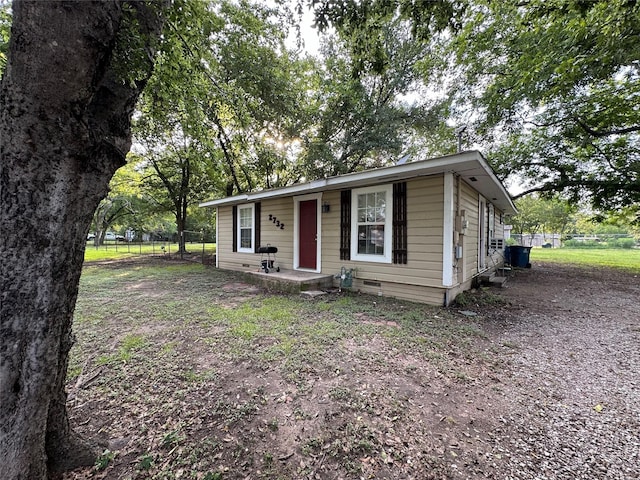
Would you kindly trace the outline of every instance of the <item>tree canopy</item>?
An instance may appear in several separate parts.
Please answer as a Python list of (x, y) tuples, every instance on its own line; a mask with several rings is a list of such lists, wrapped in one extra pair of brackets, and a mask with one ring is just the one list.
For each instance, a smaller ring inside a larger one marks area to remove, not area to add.
[(576, 199), (587, 198), (597, 207), (614, 208), (640, 201), (640, 41), (640, 3), (626, 0), (596, 1), (566, 0), (513, 2), (469, 1), (459, 32), (443, 43), (461, 80), (453, 85), (452, 97), (460, 113), (457, 120), (474, 128), (475, 140), (489, 148), (491, 161), (502, 177), (517, 177), (523, 184), (524, 192), (561, 192)]
[(437, 124), (429, 114), (426, 98), (415, 98), (409, 102), (405, 97), (420, 87), (421, 83), (416, 64), (426, 53), (426, 45), (413, 40), (410, 31), (410, 26), (406, 21), (398, 20), (384, 25), (380, 32), (380, 46), (388, 64), (386, 68), (379, 72), (372, 69), (362, 71), (351, 49), (352, 39), (327, 35), (319, 68), (316, 98), (318, 109), (313, 121), (314, 129), (305, 139), (306, 173), (310, 178), (342, 174), (385, 165), (395, 162), (407, 149), (409, 136), (416, 130)]
[[(334, 26), (343, 38), (351, 39), (351, 52), (358, 75), (371, 70), (380, 72), (393, 67), (382, 46), (381, 31), (395, 19), (402, 18), (412, 22), (413, 42), (427, 42), (431, 49), (417, 65), (422, 71), (424, 82), (440, 90), (443, 110), (449, 112), (447, 123), (464, 131), (467, 145), (477, 145), (484, 150), (500, 177), (519, 186), (520, 196), (531, 192), (560, 193), (575, 200), (587, 200), (600, 209), (614, 209), (640, 202), (640, 65), (640, 5), (634, 0), (529, 0), (522, 2), (499, 2), (484, 0), (417, 2), (399, 0), (393, 1), (312, 1), (319, 27)], [(441, 129), (436, 141), (425, 142), (433, 151), (451, 150), (452, 135)]]
[(281, 26), (289, 20), (285, 11), (258, 3), (222, 1), (212, 3), (180, 0), (175, 2), (173, 12), (167, 19), (167, 26), (156, 60), (156, 68), (139, 105), (135, 123), (136, 154), (144, 171), (144, 187), (157, 206), (174, 214), (179, 237), (182, 241), (190, 206), (214, 195), (219, 196), (272, 186), (286, 178), (286, 157), (276, 148), (274, 139), (281, 141), (292, 134), (302, 89), (296, 75), (299, 64), (283, 46), (286, 30)]
[[(156, 62), (156, 72), (140, 109), (158, 124), (180, 115), (182, 130), (208, 152), (213, 196), (284, 185), (314, 177), (338, 174), (392, 162), (406, 153), (418, 152), (421, 156), (455, 152), (455, 128), (464, 129), (465, 145), (481, 147), (501, 178), (511, 185), (518, 184), (518, 196), (531, 192), (560, 193), (575, 200), (590, 200), (597, 208), (612, 209), (640, 202), (639, 130), (640, 126), (639, 48), (640, 7), (636, 1), (531, 0), (516, 3), (481, 0), (416, 2), (410, 1), (298, 0), (297, 8), (312, 7), (317, 27), (323, 32), (323, 51), (317, 58), (305, 57), (285, 46), (289, 28), (300, 28), (285, 3), (263, 4), (248, 2), (175, 0)], [(5, 4), (0, 21), (0, 63), (7, 45), (10, 10)]]
[(191, 157), (190, 165), (201, 162), (200, 175), (210, 175), (209, 195), (219, 196), (287, 185), (301, 180), (340, 174), (392, 163), (407, 149), (409, 137), (419, 131), (437, 127), (440, 117), (429, 110), (426, 98), (404, 99), (423, 84), (416, 65), (428, 54), (428, 45), (414, 40), (410, 22), (399, 17), (391, 22), (380, 25), (378, 45), (386, 63), (386, 67), (378, 70), (372, 62), (362, 62), (355, 50), (358, 38), (344, 34), (325, 34), (321, 54), (315, 58), (287, 48), (285, 41), (292, 17), (287, 10), (244, 1), (239, 4), (225, 1), (210, 3), (181, 0), (176, 3), (176, 15), (169, 18), (153, 76), (140, 104), (136, 133), (141, 148), (137, 153), (158, 167), (158, 157), (174, 152), (176, 141), (200, 153)]
[(519, 213), (510, 220), (513, 227), (512, 234), (529, 234), (534, 235), (538, 233), (553, 233), (564, 234), (573, 221), (573, 216), (577, 211), (577, 206), (565, 200), (557, 197), (549, 198), (541, 198), (536, 193), (518, 198), (515, 203)]

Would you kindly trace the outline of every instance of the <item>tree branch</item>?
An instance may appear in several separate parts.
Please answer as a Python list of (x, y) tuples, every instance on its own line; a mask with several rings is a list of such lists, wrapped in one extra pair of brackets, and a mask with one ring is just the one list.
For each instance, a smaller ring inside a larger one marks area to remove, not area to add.
[(635, 125), (624, 128), (616, 129), (604, 130), (600, 130), (590, 127), (587, 123), (583, 121), (574, 115), (573, 120), (588, 134), (592, 136), (597, 138), (601, 138), (613, 135), (623, 135), (629, 133), (640, 132), (640, 125)]

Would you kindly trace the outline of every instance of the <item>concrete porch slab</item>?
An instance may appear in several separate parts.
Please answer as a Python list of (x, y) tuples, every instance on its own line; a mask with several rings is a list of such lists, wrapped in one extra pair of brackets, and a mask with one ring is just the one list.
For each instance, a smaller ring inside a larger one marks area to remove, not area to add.
[(308, 291), (327, 289), (333, 287), (333, 276), (319, 273), (290, 270), (282, 270), (280, 271), (270, 270), (268, 274), (261, 270), (257, 271), (243, 271), (243, 277), (247, 282), (262, 286), (268, 289), (290, 293), (296, 293)]

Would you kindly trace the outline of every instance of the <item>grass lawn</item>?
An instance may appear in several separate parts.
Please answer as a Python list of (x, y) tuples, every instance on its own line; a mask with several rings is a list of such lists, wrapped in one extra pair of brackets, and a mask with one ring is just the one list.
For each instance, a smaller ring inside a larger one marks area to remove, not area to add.
[[(110, 441), (94, 467), (63, 476), (63, 480), (126, 478), (130, 479), (281, 480), (328, 478), (480, 478), (507, 478), (493, 472), (508, 460), (496, 451), (489, 433), (495, 430), (496, 414), (504, 387), (497, 378), (508, 366), (516, 347), (509, 343), (493, 343), (484, 332), (484, 320), (458, 311), (480, 307), (474, 303), (447, 309), (346, 292), (310, 299), (298, 295), (278, 294), (245, 283), (239, 275), (160, 254), (141, 256), (139, 246), (125, 244), (97, 250), (88, 246), (74, 318), (75, 343), (70, 356), (67, 383), (69, 413), (73, 428), (82, 436)], [(531, 261), (570, 263), (585, 267), (612, 267), (640, 273), (640, 250), (532, 249)], [(487, 294), (493, 309), (509, 308), (500, 296)], [(125, 261), (91, 264), (91, 260), (118, 258)]]
[(550, 249), (540, 248), (532, 248), (530, 255), (531, 261), (538, 261), (573, 264), (585, 267), (609, 267), (623, 270), (635, 273), (640, 273), (640, 249), (592, 249), (558, 248)]
[[(467, 407), (475, 420), (481, 413), (467, 399), (459, 404), (452, 400), (454, 392), (463, 392), (501, 368), (478, 323), (452, 310), (350, 293), (337, 293), (314, 299), (271, 293), (246, 283), (232, 273), (158, 256), (84, 267), (73, 325), (77, 341), (71, 353), (68, 386), (72, 424), (80, 433), (115, 440), (88, 475), (103, 478), (205, 479), (398, 478), (423, 478), (427, 470), (434, 478), (452, 478), (455, 458), (429, 454), (436, 448), (450, 449), (450, 429), (464, 429), (466, 441), (475, 443), (474, 424), (461, 417)], [(479, 442), (472, 451), (492, 448)]]
[[(143, 255), (154, 255), (169, 254), (174, 255), (178, 251), (178, 247), (177, 243), (155, 242), (154, 244), (122, 243), (111, 242), (101, 246), (95, 247), (92, 242), (88, 242), (85, 251), (85, 262), (99, 261), (121, 259)], [(187, 244), (187, 251), (194, 255), (202, 255), (203, 251), (203, 243), (194, 243), (192, 244)], [(204, 246), (204, 255), (211, 255), (216, 253), (216, 243), (206, 243)]]

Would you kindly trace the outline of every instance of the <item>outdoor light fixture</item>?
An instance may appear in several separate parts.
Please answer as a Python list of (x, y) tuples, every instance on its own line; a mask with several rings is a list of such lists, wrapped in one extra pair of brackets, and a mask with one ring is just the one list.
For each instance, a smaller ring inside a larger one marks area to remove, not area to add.
[(322, 211), (323, 213), (327, 213), (330, 212), (330, 204), (329, 204), (325, 202), (322, 206)]

